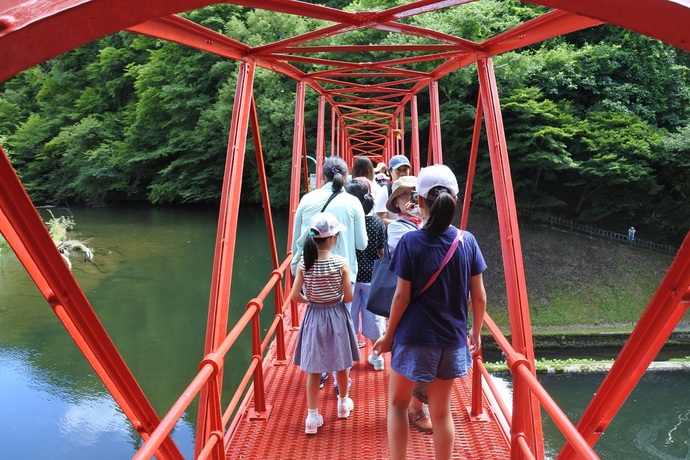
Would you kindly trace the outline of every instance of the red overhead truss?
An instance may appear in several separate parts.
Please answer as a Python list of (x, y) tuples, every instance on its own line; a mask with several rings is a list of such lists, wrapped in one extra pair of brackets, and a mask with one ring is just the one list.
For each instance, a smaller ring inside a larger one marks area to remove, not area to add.
[[(377, 163), (400, 153), (410, 155), (415, 173), (421, 166), (417, 96), (421, 92), (428, 92), (430, 104), (429, 142), (426, 163), (443, 163), (438, 79), (470, 64), (478, 68), (479, 92), (461, 226), (466, 225), (482, 122), (486, 128), (502, 246), (511, 329), (509, 343), (488, 317), (486, 325), (503, 348), (514, 376), (513, 414), (504, 413), (512, 458), (544, 458), (540, 408), (545, 409), (569, 440), (558, 458), (597, 458), (591, 449), (690, 304), (690, 241), (686, 241), (617, 361), (576, 428), (537, 383), (518, 222), (500, 106), (491, 57), (558, 36), (604, 23), (620, 26), (690, 51), (690, 2), (681, 0), (537, 1), (528, 2), (546, 7), (540, 16), (478, 42), (411, 24), (409, 18), (453, 7), (460, 15), (472, 0), (418, 0), (380, 11), (344, 11), (322, 4), (288, 0), (235, 0), (226, 3), (322, 20), (322, 26), (306, 33), (253, 47), (173, 14), (214, 4), (205, 0), (1, 0), (0, 5), (0, 81), (76, 47), (124, 29), (241, 61), (231, 122), (213, 268), (205, 353), (198, 375), (163, 420), (159, 419), (58, 253), (41, 220), (4, 152), (0, 151), (0, 229), (58, 317), (146, 443), (138, 457), (182, 458), (168, 433), (195, 395), (200, 394), (196, 457), (222, 458), (235, 421), (228, 427), (230, 415), (238, 405), (242, 392), (253, 379), (254, 406), (250, 415), (256, 419), (270, 418), (271, 408), (264, 397), (262, 363), (269, 337), (275, 337), (277, 363), (286, 360), (283, 319), (288, 310), (294, 327), (298, 310), (283, 296), (291, 283), (289, 271), (290, 241), (283, 261), (275, 243), (253, 88), (254, 73), (257, 65), (295, 79), (296, 91), (290, 210), (296, 210), (306, 167), (305, 99), (309, 88), (318, 95), (317, 172), (327, 152), (326, 139), (330, 141), (330, 154), (340, 155), (350, 163), (356, 156), (367, 156)], [(247, 137), (251, 128), (264, 202), (274, 270), (264, 290), (247, 307), (246, 313), (228, 334), (227, 324), (240, 194)], [(252, 363), (239, 390), (225, 410), (219, 405), (226, 354), (245, 325), (253, 331)], [(324, 39), (359, 30), (374, 30), (383, 35), (400, 37), (389, 42), (334, 46)], [(263, 339), (258, 320), (265, 296), (275, 289), (276, 316)], [(488, 385), (480, 356), (475, 361), (476, 392)], [(476, 398), (472, 404), (472, 415), (481, 419), (482, 401)], [(328, 106), (330, 110), (330, 138), (326, 135)]]

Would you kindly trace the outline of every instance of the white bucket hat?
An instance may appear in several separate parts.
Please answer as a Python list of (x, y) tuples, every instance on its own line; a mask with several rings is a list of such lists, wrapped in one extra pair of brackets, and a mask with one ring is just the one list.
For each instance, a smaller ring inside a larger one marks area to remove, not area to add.
[(454, 174), (451, 169), (444, 165), (437, 164), (428, 167), (422, 168), (418, 175), (416, 189), (418, 194), (424, 198), (434, 200), (438, 196), (433, 194), (430, 198), (428, 197), (430, 190), (436, 187), (441, 187), (445, 188), (455, 197), (459, 192), (458, 182)]
[(315, 214), (310, 220), (309, 225), (310, 231), (313, 231), (315, 238), (326, 238), (335, 235), (340, 232), (346, 231), (346, 227), (339, 222), (335, 215), (329, 212), (323, 212)]

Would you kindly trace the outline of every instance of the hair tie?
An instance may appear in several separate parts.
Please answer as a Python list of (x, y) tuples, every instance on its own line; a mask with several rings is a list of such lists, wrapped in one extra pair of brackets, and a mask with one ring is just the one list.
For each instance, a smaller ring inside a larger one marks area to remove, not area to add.
[(336, 175), (340, 173), (339, 169), (335, 167), (332, 167), (331, 170), (332, 175), (333, 173), (333, 177), (334, 179)]
[(317, 234), (318, 233), (314, 230), (312, 228), (309, 232), (309, 234), (313, 237), (315, 237)]
[(432, 187), (429, 191), (429, 193), (436, 197), (437, 197), (443, 192), (451, 194), (450, 190), (447, 188), (443, 186), (434, 186), (436, 187)]

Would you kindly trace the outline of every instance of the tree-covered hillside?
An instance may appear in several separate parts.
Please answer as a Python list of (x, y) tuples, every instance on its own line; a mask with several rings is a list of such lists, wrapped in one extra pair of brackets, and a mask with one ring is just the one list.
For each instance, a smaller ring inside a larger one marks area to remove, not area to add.
[[(657, 41), (609, 26), (602, 26), (555, 39), (494, 58), (518, 206), (622, 230), (633, 224), (660, 242), (678, 244), (690, 227), (690, 208), (686, 199), (690, 185), (690, 59), (687, 54)], [(58, 57), (0, 84), (0, 140), (36, 204), (75, 202), (102, 205), (120, 201), (148, 201), (154, 203), (213, 202), (219, 198), (238, 63), (214, 55), (123, 31)], [(254, 88), (273, 206), (285, 206), (288, 199), (294, 111), (295, 81), (258, 68)], [(477, 99), (476, 68), (470, 65), (439, 81), (444, 159), (461, 177), (466, 172)], [(315, 29), (315, 20), (228, 5), (219, 5), (184, 14), (186, 18), (253, 46)], [(514, 1), (487, 0), (464, 5), (462, 15), (444, 10), (411, 18), (417, 25), (479, 41), (535, 16), (541, 9)], [(482, 199), (493, 196), (485, 142), (474, 192)], [(392, 44), (401, 37), (374, 31), (360, 31), (332, 39), (359, 44), (379, 40)], [(245, 202), (260, 201), (252, 151), (247, 154)], [(307, 93), (307, 148), (313, 152), (316, 139), (316, 96)], [(425, 92), (419, 96), (422, 157), (426, 155), (429, 104)], [(356, 1), (357, 9), (378, 9), (389, 0)]]

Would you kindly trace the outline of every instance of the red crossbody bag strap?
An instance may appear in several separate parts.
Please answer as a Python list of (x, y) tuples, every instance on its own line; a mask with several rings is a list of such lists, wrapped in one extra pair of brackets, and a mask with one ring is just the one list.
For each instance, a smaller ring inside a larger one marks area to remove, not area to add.
[(461, 233), (458, 229), (456, 237), (451, 245), (444, 258), (438, 270), (434, 273), (430, 279), (418, 295), (420, 295), (432, 285), (435, 281), (439, 275), (442, 270), (448, 262), (454, 253), (458, 245)]

